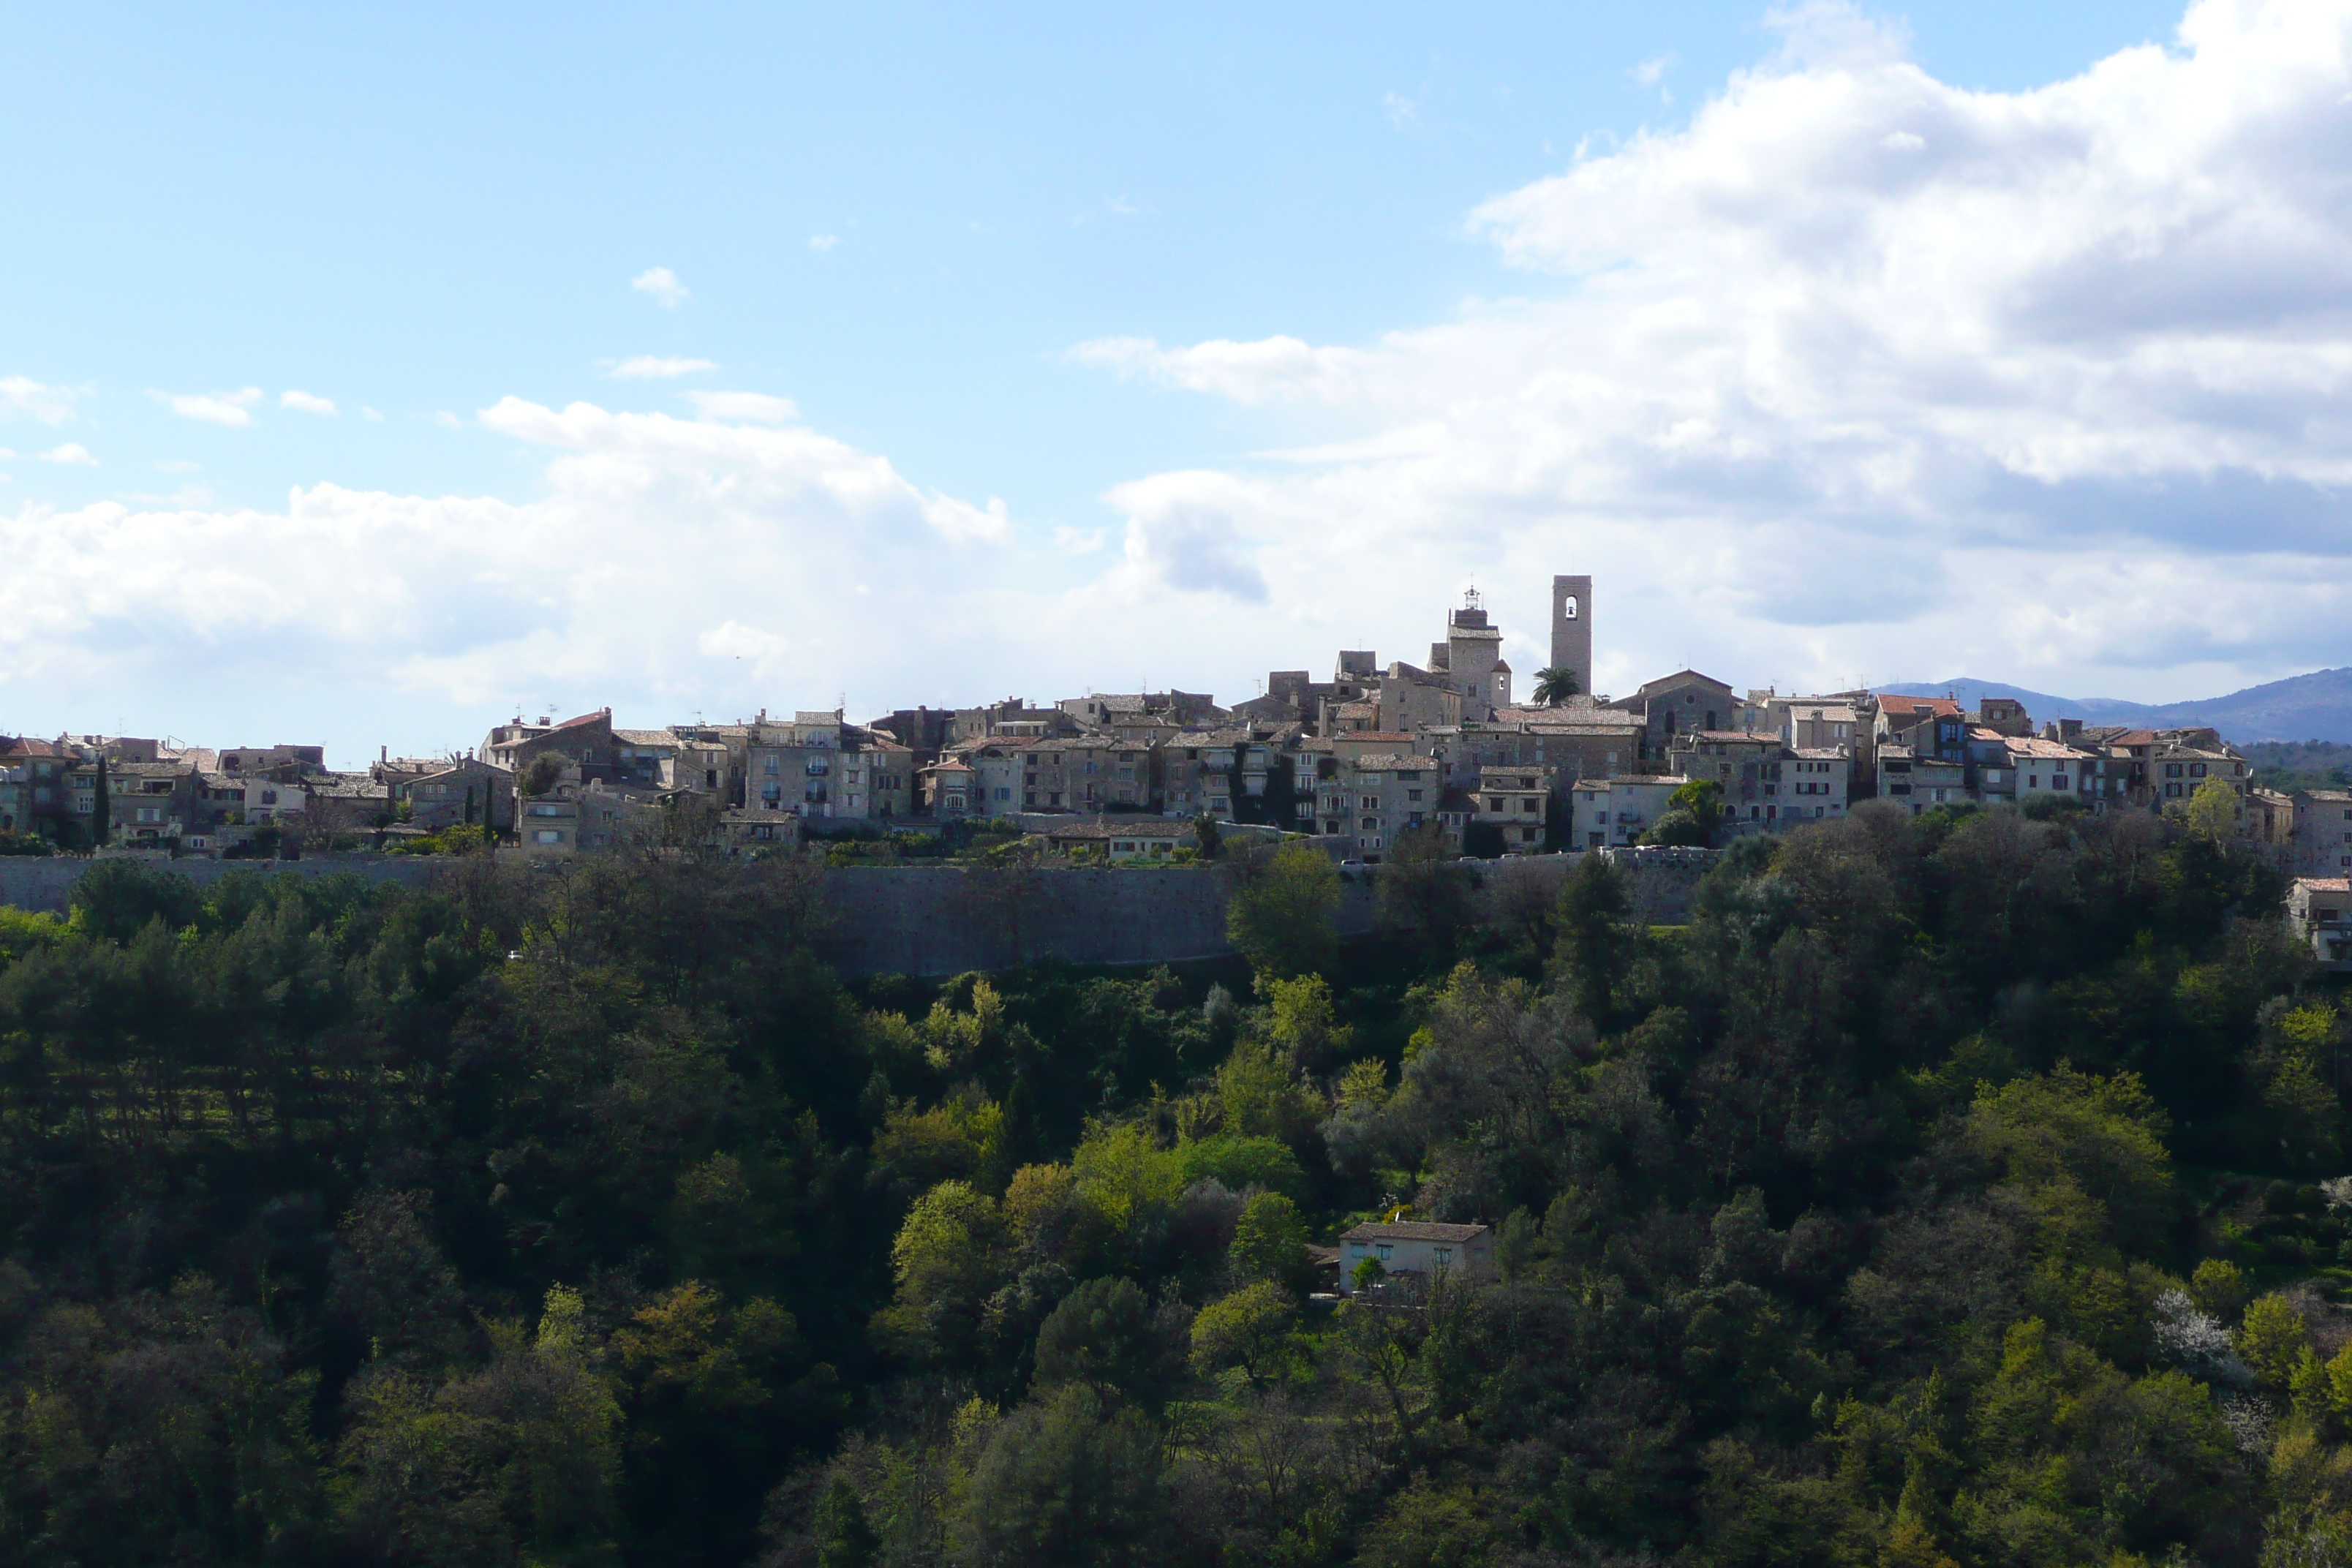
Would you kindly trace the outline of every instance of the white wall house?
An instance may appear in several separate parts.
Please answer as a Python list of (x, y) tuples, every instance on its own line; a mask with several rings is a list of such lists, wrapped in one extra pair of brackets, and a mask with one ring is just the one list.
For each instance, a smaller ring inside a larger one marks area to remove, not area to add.
[(1415, 1275), (1427, 1281), (1442, 1271), (1457, 1278), (1480, 1279), (1491, 1276), (1494, 1267), (1494, 1232), (1486, 1225), (1400, 1222), (1361, 1224), (1340, 1236), (1339, 1282), (1343, 1293), (1357, 1293), (1353, 1272), (1368, 1258), (1377, 1259), (1388, 1275)]

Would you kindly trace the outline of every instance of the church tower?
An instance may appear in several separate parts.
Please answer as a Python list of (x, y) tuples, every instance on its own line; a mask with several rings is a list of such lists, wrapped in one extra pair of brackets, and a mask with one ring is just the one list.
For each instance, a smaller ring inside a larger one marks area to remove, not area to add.
[(1554, 575), (1550, 636), (1551, 665), (1572, 670), (1580, 691), (1588, 694), (1593, 691), (1591, 605), (1591, 577), (1588, 575)]

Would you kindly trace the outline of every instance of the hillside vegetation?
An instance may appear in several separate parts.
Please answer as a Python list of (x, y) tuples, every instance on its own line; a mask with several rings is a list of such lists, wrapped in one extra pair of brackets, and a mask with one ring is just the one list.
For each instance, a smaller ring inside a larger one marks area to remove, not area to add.
[[(2331, 1304), (2352, 1273), (2345, 1006), (2275, 921), (2276, 878), (2231, 848), (2151, 817), (1903, 816), (1871, 810), (1729, 853), (1684, 929), (1638, 929), (1610, 871), (1589, 862), (1553, 905), (1468, 930), (1434, 866), (1398, 898), (1424, 931), (1339, 950), (1312, 864), (1262, 868), (1235, 923), (1261, 967), (1105, 976), (1054, 968), (846, 989), (809, 955), (823, 914), (806, 868), (583, 860), (560, 879), (459, 866), (431, 893), (252, 875), (207, 890), (121, 862), (92, 869), (70, 921), (0, 913), (0, 1561), (35, 1564), (1435, 1564), (2326, 1565), (2352, 1552), (2352, 1322)], [(1500, 1278), (1440, 1281), (1412, 1309), (1318, 1302), (1306, 1245), (1399, 1204), (1420, 1218), (1496, 1222)]]
[(2344, 789), (2352, 786), (2352, 745), (2322, 741), (2271, 742), (2248, 745), (2242, 749), (2262, 785), (2283, 792), (2303, 789)]

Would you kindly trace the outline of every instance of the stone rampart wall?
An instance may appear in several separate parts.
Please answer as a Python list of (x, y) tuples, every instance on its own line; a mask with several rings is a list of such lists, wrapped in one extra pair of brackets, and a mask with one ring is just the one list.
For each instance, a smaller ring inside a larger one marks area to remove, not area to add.
[[(341, 856), (326, 854), (292, 861), (225, 860), (194, 857), (177, 859), (137, 858), (152, 866), (182, 874), (201, 888), (208, 886), (224, 876), (242, 870), (269, 875), (285, 872), (311, 877), (352, 872), (373, 882), (420, 888), (430, 883), (436, 866), (429, 857)], [(94, 862), (88, 857), (63, 856), (47, 858), (0, 857), (0, 902), (24, 909), (65, 912), (73, 882)]]
[[(823, 942), (831, 962), (850, 977), (895, 973), (930, 976), (1002, 968), (1048, 958), (1083, 964), (1143, 964), (1227, 957), (1226, 910), (1236, 879), (1228, 868), (1000, 869), (903, 866), (840, 868), (825, 873), (831, 916)], [(152, 861), (204, 886), (239, 869), (317, 876), (344, 872), (405, 886), (425, 886), (438, 868), (432, 857), (319, 857), (290, 862), (220, 861), (195, 858)], [(1580, 857), (1562, 855), (1484, 861), (1473, 867), (1475, 915), (1488, 920), (1511, 916), (1552, 899)], [(1655, 924), (1687, 920), (1691, 890), (1715, 856), (1706, 851), (1613, 853), (1629, 872), (1638, 917)], [(0, 858), (0, 902), (35, 910), (65, 910), (72, 883), (91, 863), (88, 858)], [(1379, 927), (1377, 867), (1347, 870), (1337, 922), (1343, 936), (1365, 935)]]

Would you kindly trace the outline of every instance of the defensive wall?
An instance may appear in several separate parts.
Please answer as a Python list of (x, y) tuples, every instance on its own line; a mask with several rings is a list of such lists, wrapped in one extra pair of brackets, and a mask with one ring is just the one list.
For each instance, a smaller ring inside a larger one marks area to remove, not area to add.
[[(142, 855), (129, 857), (154, 868), (177, 872), (202, 888), (239, 870), (272, 875), (285, 871), (310, 877), (352, 872), (373, 882), (421, 888), (430, 883), (436, 868), (430, 858), (325, 854), (291, 861), (224, 860), (198, 856), (174, 859)], [(73, 883), (95, 862), (89, 856), (59, 856), (47, 858), (0, 857), (0, 903), (29, 910), (65, 912)]]
[[(830, 912), (822, 941), (830, 960), (850, 977), (896, 973), (929, 976), (1003, 968), (1049, 958), (1081, 964), (1144, 964), (1224, 957), (1234, 952), (1225, 933), (1227, 906), (1239, 879), (1231, 868), (981, 868), (898, 866), (838, 868), (824, 873)], [(1551, 900), (1581, 857), (1558, 854), (1467, 864), (1474, 920), (1521, 918)], [(1686, 921), (1693, 889), (1717, 853), (1710, 850), (1642, 849), (1600, 851), (1628, 871), (1634, 914), (1650, 924)], [(326, 856), (289, 861), (150, 860), (204, 887), (237, 869), (315, 876), (349, 872), (376, 882), (427, 886), (438, 868), (433, 857)], [(92, 862), (86, 858), (0, 858), (0, 903), (63, 912), (74, 881)], [(1337, 924), (1342, 936), (1363, 935), (1379, 928), (1379, 867), (1345, 869)]]

